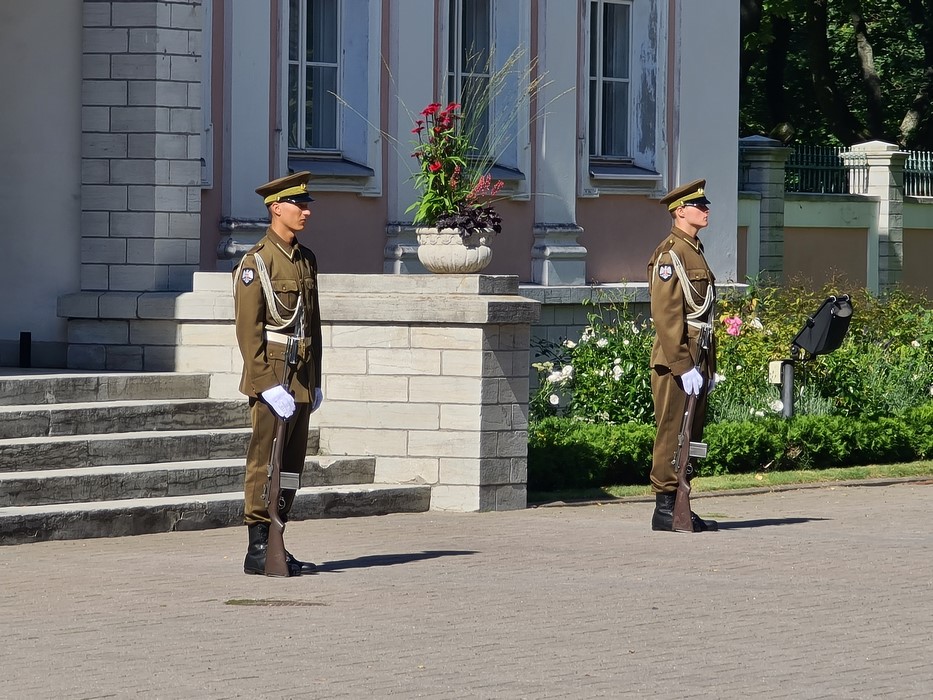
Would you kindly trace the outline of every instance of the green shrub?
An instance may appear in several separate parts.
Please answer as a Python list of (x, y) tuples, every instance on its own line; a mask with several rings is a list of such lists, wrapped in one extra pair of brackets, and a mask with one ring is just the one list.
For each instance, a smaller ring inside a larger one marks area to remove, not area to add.
[(786, 431), (786, 424), (780, 420), (772, 418), (764, 421), (726, 422), (708, 425), (703, 436), (708, 446), (707, 458), (696, 461), (699, 475), (704, 476), (753, 472), (768, 468), (776, 462), (782, 453)]
[(911, 409), (904, 414), (904, 420), (912, 449), (919, 459), (925, 459), (933, 457), (933, 401), (924, 405)]
[(549, 491), (626, 483), (647, 483), (655, 432), (651, 426), (634, 423), (619, 425), (587, 423), (563, 418), (550, 417), (533, 423), (529, 431), (528, 464), (528, 489), (534, 491)]
[[(807, 470), (856, 465), (883, 464), (933, 457), (933, 400), (923, 405), (898, 415), (871, 419), (855, 419), (842, 416), (795, 416), (788, 420), (773, 418), (712, 424), (706, 427), (704, 439), (708, 446), (707, 458), (694, 460), (699, 476), (751, 473), (768, 469)], [(638, 423), (616, 424), (588, 423), (569, 418), (552, 417), (532, 423), (529, 433), (528, 478), (529, 490), (540, 491), (648, 483), (655, 431), (653, 427)]]
[(847, 419), (836, 416), (813, 416), (797, 415), (787, 423), (784, 450), (776, 466), (781, 469), (815, 469), (842, 464), (847, 450), (847, 442), (845, 429)]

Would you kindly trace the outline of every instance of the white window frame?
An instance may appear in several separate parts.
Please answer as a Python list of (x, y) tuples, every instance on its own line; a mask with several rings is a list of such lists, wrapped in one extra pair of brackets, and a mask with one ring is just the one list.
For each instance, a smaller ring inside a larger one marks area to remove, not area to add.
[[(631, 144), (632, 136), (631, 125), (632, 83), (631, 76), (633, 69), (632, 42), (632, 28), (633, 0), (590, 0), (590, 28), (592, 25), (594, 4), (599, 9), (596, 19), (597, 29), (595, 38), (591, 33), (589, 40), (589, 54), (597, 57), (596, 66), (589, 65), (587, 84), (587, 105), (592, 104), (591, 95), (595, 94), (596, 113), (594, 122), (592, 113), (589, 114), (588, 127), (592, 123), (596, 127), (588, 135), (590, 157), (622, 161), (634, 162), (631, 156)], [(625, 77), (609, 77), (604, 74), (604, 67), (602, 58), (604, 54), (604, 39), (603, 24), (605, 13), (604, 8), (612, 5), (627, 8), (628, 16), (627, 36), (625, 40), (629, 54), (627, 58), (628, 71)], [(624, 120), (625, 136), (624, 153), (606, 154), (603, 142), (604, 127), (607, 120), (606, 108), (603, 100), (604, 88), (607, 83), (625, 85), (627, 90)], [(595, 52), (591, 47), (595, 41)]]
[[(510, 0), (506, 2), (491, 1), (490, 49), (492, 56), (491, 72), (499, 71), (512, 54), (521, 52), (514, 66), (515, 81), (492, 97), (489, 107), (488, 123), (492, 142), (502, 144), (492, 170), (493, 177), (504, 181), (502, 194), (516, 200), (526, 200), (530, 198), (531, 149), (530, 134), (530, 101), (526, 95), (517, 100), (516, 95), (523, 88), (527, 94), (528, 85), (518, 85), (518, 78), (528, 81), (531, 69), (531, 28), (530, 24), (531, 0)], [(451, 72), (460, 77), (459, 65), (454, 71), (450, 71), (448, 49), (451, 31), (457, 30), (449, 26), (450, 3), (460, 4), (460, 0), (446, 0), (441, 8), (439, 39), (438, 83), (442, 91), (441, 101), (449, 102), (453, 99), (447, 93), (448, 77)], [(511, 133), (504, 135), (496, 134), (495, 129), (509, 128)], [(458, 51), (463, 51), (459, 37), (456, 42)]]
[[(288, 74), (289, 2), (281, 0), (279, 25), (280, 76), (278, 81), (280, 96), (276, 127), (278, 133), (276, 158), (280, 172), (301, 169), (312, 170), (311, 186), (320, 191), (351, 191), (367, 197), (382, 196), (382, 140), (380, 136), (380, 70), (382, 30), (382, 3), (374, 0), (339, 0), (338, 19), (337, 131), (336, 136), (337, 149), (290, 149), (288, 142)], [(307, 3), (302, 1), (302, 17), (306, 11)], [(299, 30), (306, 31), (303, 21)]]
[(591, 41), (591, 15), (594, 0), (584, 0), (581, 15), (580, 29), (581, 41), (579, 76), (578, 116), (582, 142), (578, 152), (578, 195), (582, 197), (596, 197), (602, 194), (644, 194), (656, 197), (661, 191), (667, 167), (668, 147), (666, 138), (667, 118), (667, 63), (669, 4), (666, 0), (597, 0), (599, 8), (607, 4), (626, 4), (630, 5), (629, 87), (628, 134), (628, 158), (590, 155), (589, 100)]

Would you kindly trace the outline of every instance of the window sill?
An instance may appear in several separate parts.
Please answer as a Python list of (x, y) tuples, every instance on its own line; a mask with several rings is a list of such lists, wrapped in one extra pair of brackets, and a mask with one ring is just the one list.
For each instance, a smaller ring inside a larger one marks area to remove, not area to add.
[(584, 192), (584, 196), (599, 196), (603, 194), (656, 194), (662, 182), (662, 176), (655, 171), (637, 166), (630, 162), (605, 161), (601, 160), (590, 160), (588, 164), (588, 170), (590, 185)]
[(339, 157), (331, 157), (325, 158), (300, 154), (289, 154), (288, 161), (289, 172), (311, 171), (310, 186), (313, 191), (340, 191), (355, 192), (363, 196), (380, 196), (381, 194), (375, 181), (375, 171), (367, 166)]

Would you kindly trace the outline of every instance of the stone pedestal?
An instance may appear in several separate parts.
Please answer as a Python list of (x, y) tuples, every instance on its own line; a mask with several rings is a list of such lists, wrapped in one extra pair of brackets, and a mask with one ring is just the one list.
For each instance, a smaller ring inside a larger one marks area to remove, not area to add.
[[(323, 373), (324, 405), (311, 419), (320, 429), (321, 450), (332, 455), (375, 455), (377, 483), (424, 483), (432, 485), (432, 509), (479, 511), (518, 509), (526, 506), (530, 327), (539, 317), (539, 303), (519, 296), (517, 276), (452, 275), (321, 275), (319, 279), (324, 342)], [(81, 293), (60, 298), (60, 315), (68, 317), (71, 367), (210, 373), (212, 397), (236, 397), (242, 363), (235, 340), (231, 274), (198, 272), (194, 277), (194, 291), (186, 293), (148, 293), (124, 295)]]

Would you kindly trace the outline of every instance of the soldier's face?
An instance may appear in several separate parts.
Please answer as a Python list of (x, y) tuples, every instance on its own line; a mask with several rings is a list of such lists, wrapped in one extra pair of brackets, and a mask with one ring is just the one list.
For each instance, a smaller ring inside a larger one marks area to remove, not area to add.
[(276, 203), (277, 212), (283, 224), (290, 230), (294, 232), (303, 230), (310, 215), (310, 203), (306, 202), (294, 202), (285, 200)]
[(682, 207), (685, 222), (698, 230), (704, 228), (708, 225), (709, 209), (708, 205), (704, 204), (697, 204), (695, 205), (687, 204)]

